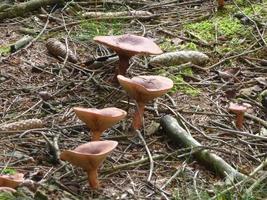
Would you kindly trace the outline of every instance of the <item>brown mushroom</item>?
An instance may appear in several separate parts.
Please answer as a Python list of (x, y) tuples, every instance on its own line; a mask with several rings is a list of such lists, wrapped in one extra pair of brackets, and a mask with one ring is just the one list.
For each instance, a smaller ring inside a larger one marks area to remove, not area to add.
[(240, 129), (243, 127), (244, 117), (244, 113), (246, 112), (247, 108), (246, 106), (241, 105), (234, 103), (230, 103), (229, 107), (229, 111), (231, 111), (231, 112), (236, 114), (236, 127)]
[(81, 120), (86, 123), (87, 127), (90, 129), (93, 141), (99, 140), (102, 133), (107, 129), (111, 127), (118, 122), (126, 117), (127, 113), (126, 111), (113, 107), (105, 108), (103, 109), (89, 108), (73, 107), (74, 111), (80, 120)]
[(16, 173), (12, 175), (0, 175), (0, 187), (4, 187), (15, 188), (19, 185), (24, 181), (24, 174), (20, 173)]
[(217, 0), (218, 2), (218, 6), (219, 8), (223, 8), (224, 6), (224, 2), (225, 4), (224, 0)]
[(95, 189), (99, 188), (98, 174), (97, 171), (100, 166), (105, 159), (108, 154), (114, 149), (115, 149), (119, 142), (115, 141), (93, 141), (95, 142), (90, 142), (83, 144), (79, 146), (73, 150), (67, 150), (62, 152), (60, 156), (61, 159), (67, 161), (76, 166), (80, 167), (87, 173), (88, 177), (88, 182), (91, 187)]
[(129, 61), (131, 57), (138, 54), (141, 55), (157, 55), (162, 53), (162, 51), (159, 46), (158, 46), (151, 40), (141, 36), (139, 36), (128, 34), (124, 34), (126, 35), (110, 36), (95, 36), (94, 41), (98, 42), (107, 46), (114, 50), (118, 55), (119, 57), (119, 67), (114, 78), (114, 81), (117, 81), (117, 76), (118, 74), (125, 75), (129, 66)]
[(131, 79), (125, 77), (121, 75), (118, 75), (118, 80), (121, 85), (132, 98), (136, 100), (137, 105), (137, 109), (134, 115), (133, 123), (133, 127), (136, 131), (136, 129), (140, 129), (142, 127), (142, 123), (145, 105), (146, 104), (151, 100), (164, 94), (168, 92), (167, 91), (173, 87), (173, 81), (170, 79), (165, 77), (159, 76), (140, 76), (134, 77)]

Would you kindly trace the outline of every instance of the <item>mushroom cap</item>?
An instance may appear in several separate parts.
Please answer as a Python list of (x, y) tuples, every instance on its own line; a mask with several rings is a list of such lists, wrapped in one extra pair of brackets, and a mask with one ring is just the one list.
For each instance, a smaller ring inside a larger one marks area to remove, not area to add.
[(79, 146), (73, 150), (69, 150), (63, 151), (60, 155), (60, 159), (68, 161), (74, 165), (82, 168), (86, 171), (94, 170), (98, 168), (102, 163), (108, 154), (114, 149), (115, 149), (118, 144), (118, 142), (109, 140), (110, 141), (95, 141), (86, 143)]
[(234, 113), (244, 113), (247, 109), (247, 107), (245, 106), (230, 102), (229, 109), (228, 107), (229, 111), (230, 111)]
[(138, 102), (145, 103), (157, 97), (164, 95), (167, 91), (173, 87), (173, 82), (171, 79), (161, 76), (137, 76), (130, 79), (120, 75), (117, 76), (119, 82), (121, 85), (127, 92), (130, 96)]
[(90, 108), (74, 107), (73, 109), (79, 119), (86, 123), (87, 127), (91, 129), (91, 131), (97, 131), (102, 132), (109, 128), (118, 122), (126, 117), (127, 113), (126, 111), (113, 107), (106, 108), (102, 109)]
[(13, 175), (0, 175), (0, 187), (4, 187), (15, 188), (24, 181), (24, 174), (20, 173), (17, 173)]
[(124, 34), (126, 35), (110, 36), (98, 36), (94, 37), (94, 41), (105, 45), (109, 47), (119, 54), (126, 55), (130, 57), (138, 54), (145, 55), (157, 55), (163, 53), (159, 46), (149, 39), (141, 36), (139, 36), (128, 34)]

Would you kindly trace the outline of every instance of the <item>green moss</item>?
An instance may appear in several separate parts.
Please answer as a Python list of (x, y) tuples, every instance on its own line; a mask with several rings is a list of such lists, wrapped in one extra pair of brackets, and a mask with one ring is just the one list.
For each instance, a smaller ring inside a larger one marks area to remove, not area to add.
[(265, 6), (254, 4), (251, 5), (251, 6), (243, 8), (242, 10), (245, 14), (249, 16), (260, 15), (262, 17), (267, 16), (267, 4), (265, 4)]
[(164, 38), (163, 43), (162, 41), (159, 45), (162, 50), (167, 52), (176, 51), (177, 49), (177, 48), (173, 43), (172, 45), (171, 39), (167, 38)]
[(91, 40), (94, 36), (101, 35), (117, 35), (122, 34), (122, 21), (120, 20), (114, 20), (110, 21), (86, 21), (82, 22), (80, 26), (81, 30), (76, 33), (75, 32), (75, 37), (79, 40)]
[[(164, 69), (158, 70), (158, 74), (160, 75), (169, 77), (174, 83), (174, 85), (172, 89), (171, 88), (171, 93), (175, 93), (178, 92), (178, 91), (191, 96), (196, 96), (200, 94), (201, 90), (192, 86), (186, 82), (184, 80), (182, 75), (185, 74), (183, 75), (193, 76), (193, 72), (191, 68), (189, 67), (182, 69), (181, 72), (179, 74), (171, 73), (167, 71)], [(170, 68), (176, 68), (176, 66), (171, 66), (173, 67), (169, 67), (170, 71), (173, 70)]]
[(209, 20), (205, 20), (205, 21), (194, 23), (189, 24), (184, 26), (184, 28), (193, 32), (201, 38), (207, 40), (213, 40), (215, 38), (214, 33), (214, 29), (213, 22)]
[(206, 20), (201, 22), (195, 23), (190, 24), (185, 26), (186, 29), (191, 31), (193, 32), (201, 38), (208, 41), (214, 41), (215, 39), (215, 28), (217, 25), (217, 31), (218, 37), (223, 36), (231, 38), (235, 37), (239, 35), (241, 36), (247, 33), (246, 28), (241, 24), (239, 20), (230, 16), (220, 16), (214, 18), (210, 20)]
[(192, 42), (188, 42), (190, 43), (186, 43), (180, 46), (180, 49), (183, 50), (193, 50), (197, 51), (198, 49), (196, 44)]
[(10, 51), (10, 46), (0, 46), (0, 55), (5, 55), (9, 53)]
[(7, 168), (5, 169), (1, 172), (3, 174), (7, 174), (12, 175), (16, 173), (16, 170), (14, 169)]
[(9, 192), (0, 192), (0, 200), (16, 200), (16, 198)]

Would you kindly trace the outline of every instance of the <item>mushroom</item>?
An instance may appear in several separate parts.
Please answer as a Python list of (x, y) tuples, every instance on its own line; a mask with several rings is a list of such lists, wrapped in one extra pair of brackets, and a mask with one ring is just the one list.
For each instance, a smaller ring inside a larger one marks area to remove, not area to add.
[(224, 0), (217, 0), (218, 2), (218, 6), (219, 8), (223, 8), (224, 6), (224, 2), (225, 4)]
[(244, 113), (246, 112), (247, 108), (246, 106), (241, 105), (234, 103), (230, 103), (229, 108), (228, 108), (231, 112), (236, 114), (236, 127), (240, 129), (243, 127), (244, 117)]
[(99, 188), (99, 186), (98, 175), (97, 170), (103, 162), (108, 154), (114, 149), (115, 149), (119, 142), (115, 141), (93, 141), (95, 142), (90, 142), (83, 144), (79, 146), (73, 150), (67, 150), (62, 152), (60, 156), (61, 160), (68, 161), (72, 164), (76, 166), (80, 167), (87, 173), (88, 177), (88, 182), (91, 187), (95, 189)]
[(165, 77), (159, 76), (137, 76), (130, 79), (120, 75), (117, 76), (119, 82), (124, 89), (132, 98), (136, 100), (137, 105), (137, 109), (134, 115), (133, 121), (133, 125), (132, 125), (135, 130), (141, 128), (142, 126), (143, 117), (145, 105), (146, 104), (151, 100), (160, 96), (164, 95), (167, 91), (173, 87), (173, 81), (170, 79)]
[(101, 135), (104, 131), (120, 121), (126, 117), (127, 113), (126, 111), (114, 107), (104, 108), (105, 109), (88, 108), (74, 107), (73, 109), (79, 119), (86, 123), (87, 127), (90, 129), (93, 141), (99, 140)]
[(20, 173), (16, 173), (12, 175), (5, 175), (7, 174), (1, 175), (0, 176), (0, 187), (6, 187), (13, 188), (13, 189), (17, 187), (19, 185), (24, 181), (24, 174)]
[(129, 61), (131, 57), (137, 55), (137, 54), (142, 55), (157, 55), (163, 53), (159, 46), (156, 44), (151, 40), (144, 37), (128, 34), (124, 34), (126, 35), (110, 36), (98, 36), (94, 37), (94, 41), (98, 42), (105, 45), (109, 47), (117, 53), (119, 57), (119, 67), (114, 77), (114, 81), (118, 81), (117, 80), (116, 78), (118, 74), (123, 75), (125, 75), (129, 66)]

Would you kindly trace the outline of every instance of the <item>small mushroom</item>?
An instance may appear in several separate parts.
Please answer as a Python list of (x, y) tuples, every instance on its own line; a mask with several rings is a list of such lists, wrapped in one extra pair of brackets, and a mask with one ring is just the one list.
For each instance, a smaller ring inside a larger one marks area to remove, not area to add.
[(224, 0), (217, 0), (218, 2), (218, 6), (219, 8), (223, 8), (225, 3)]
[(159, 46), (156, 44), (151, 40), (141, 36), (139, 36), (128, 34), (124, 34), (126, 35), (110, 36), (95, 36), (94, 41), (98, 42), (105, 45), (109, 47), (117, 53), (119, 57), (119, 67), (114, 77), (114, 81), (117, 81), (117, 76), (118, 74), (125, 75), (129, 66), (129, 61), (131, 57), (137, 55), (137, 54), (142, 55), (157, 55), (163, 53)]
[(91, 187), (95, 189), (99, 188), (98, 174), (97, 171), (100, 166), (103, 162), (109, 153), (114, 149), (115, 149), (119, 142), (115, 141), (93, 141), (95, 142), (90, 142), (83, 144), (79, 146), (73, 150), (67, 150), (62, 152), (60, 156), (61, 160), (67, 161), (76, 166), (80, 167), (87, 173), (88, 177), (88, 182)]
[(244, 117), (244, 113), (246, 112), (247, 108), (246, 106), (241, 105), (234, 103), (230, 103), (229, 107), (229, 111), (236, 114), (236, 127), (240, 129), (243, 127)]
[(7, 187), (15, 189), (19, 185), (22, 183), (23, 183), (24, 179), (24, 174), (20, 173), (16, 173), (12, 175), (0, 175), (0, 187)]
[(90, 129), (93, 141), (99, 140), (102, 133), (107, 129), (111, 127), (118, 122), (126, 117), (127, 113), (126, 111), (114, 107), (104, 108), (105, 109), (88, 108), (74, 107), (73, 109), (79, 119), (86, 123), (87, 127)]
[(173, 81), (170, 79), (165, 77), (159, 76), (140, 76), (134, 77), (131, 79), (125, 77), (121, 75), (117, 76), (119, 82), (124, 89), (132, 98), (136, 100), (137, 105), (137, 109), (134, 115), (133, 123), (133, 127), (136, 131), (136, 129), (140, 129), (142, 127), (143, 117), (145, 105), (146, 104), (151, 100), (160, 96), (164, 95), (167, 91), (173, 87)]

